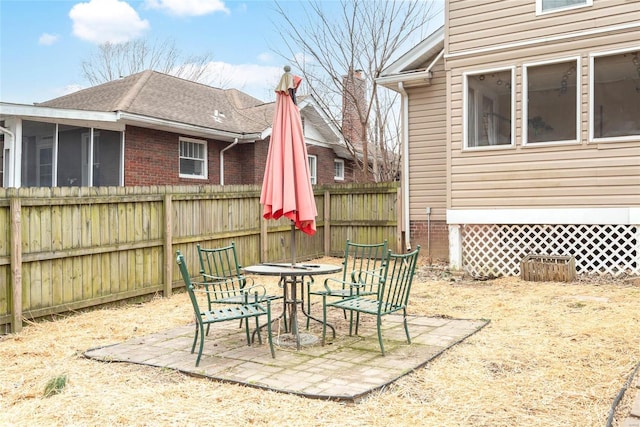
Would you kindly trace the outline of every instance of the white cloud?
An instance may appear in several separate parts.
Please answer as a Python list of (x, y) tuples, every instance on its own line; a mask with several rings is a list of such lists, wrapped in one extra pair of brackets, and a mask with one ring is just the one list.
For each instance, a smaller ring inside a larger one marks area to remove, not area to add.
[(145, 6), (152, 9), (158, 9), (163, 10), (172, 15), (183, 16), (199, 16), (217, 12), (225, 12), (229, 15), (230, 11), (222, 0), (145, 0)]
[(258, 59), (262, 62), (269, 62), (273, 59), (273, 55), (271, 53), (267, 52), (264, 52), (258, 55)]
[(148, 21), (141, 19), (137, 13), (128, 3), (118, 0), (91, 0), (86, 3), (78, 3), (69, 11), (69, 16), (73, 22), (73, 34), (82, 39), (99, 44), (107, 42), (116, 43), (122, 43), (141, 36), (150, 26)]
[(230, 64), (222, 62), (210, 62), (207, 66), (207, 70), (202, 81), (212, 86), (228, 89), (237, 89), (261, 100), (266, 101), (272, 101), (275, 97), (274, 90), (282, 75), (283, 71), (283, 67), (267, 66), (263, 66), (255, 64)]
[(69, 84), (56, 90), (59, 92), (59, 96), (61, 96), (76, 92), (80, 90), (85, 89), (85, 86), (78, 84)]
[(45, 46), (51, 45), (58, 41), (60, 35), (54, 34), (43, 33), (39, 38), (38, 43), (41, 45), (47, 45)]

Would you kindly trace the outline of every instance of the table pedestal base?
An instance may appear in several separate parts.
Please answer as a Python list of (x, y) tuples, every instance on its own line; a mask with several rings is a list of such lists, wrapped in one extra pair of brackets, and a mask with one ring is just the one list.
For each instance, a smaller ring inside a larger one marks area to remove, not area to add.
[[(286, 333), (274, 338), (274, 341), (278, 346), (288, 348), (298, 348), (298, 342), (295, 335), (290, 333)], [(298, 336), (299, 342), (299, 346), (302, 347), (313, 346), (319, 342), (319, 337), (315, 335), (306, 333), (299, 333)]]

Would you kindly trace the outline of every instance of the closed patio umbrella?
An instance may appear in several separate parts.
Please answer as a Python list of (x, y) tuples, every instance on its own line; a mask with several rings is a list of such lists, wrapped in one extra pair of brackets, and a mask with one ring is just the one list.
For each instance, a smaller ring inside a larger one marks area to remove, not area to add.
[(316, 221), (317, 211), (311, 183), (309, 167), (299, 108), (296, 104), (295, 94), (302, 78), (290, 74), (290, 67), (285, 66), (285, 71), (276, 89), (276, 103), (271, 136), (261, 194), (260, 202), (263, 206), (263, 218), (268, 219), (278, 219), (283, 216), (291, 220), (291, 242), (292, 264), (295, 264), (295, 227), (311, 236), (316, 232)]

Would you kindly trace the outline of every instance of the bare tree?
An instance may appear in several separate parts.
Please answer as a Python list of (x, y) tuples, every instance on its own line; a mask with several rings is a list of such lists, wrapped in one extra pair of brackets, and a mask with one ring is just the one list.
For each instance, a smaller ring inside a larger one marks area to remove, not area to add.
[[(290, 61), (301, 71), (306, 82), (304, 88), (316, 98), (341, 130), (354, 160), (360, 169), (362, 180), (369, 181), (372, 171), (376, 180), (388, 180), (397, 178), (399, 161), (398, 139), (399, 127), (393, 111), (397, 108), (397, 94), (379, 90), (375, 80), (407, 46), (426, 26), (433, 13), (433, 2), (421, 0), (341, 0), (341, 13), (337, 16), (327, 14), (321, 0), (311, 0), (303, 3), (296, 3), (296, 7), (304, 9), (306, 22), (294, 22), (282, 5), (276, 1), (276, 10), (285, 25), (280, 25), (280, 34), (289, 52), (279, 54)], [(344, 104), (349, 104), (356, 109), (359, 122), (357, 138), (349, 134), (342, 113)], [(361, 92), (355, 79), (365, 79), (365, 97)]]
[(146, 39), (137, 39), (132, 41), (116, 44), (107, 42), (98, 46), (97, 50), (87, 60), (83, 60), (82, 64), (83, 76), (93, 85), (103, 83), (149, 69), (180, 77), (188, 80), (204, 82), (202, 80), (207, 77), (207, 65), (211, 60), (211, 54), (183, 56), (176, 46), (174, 41), (170, 39), (160, 42), (151, 42)]

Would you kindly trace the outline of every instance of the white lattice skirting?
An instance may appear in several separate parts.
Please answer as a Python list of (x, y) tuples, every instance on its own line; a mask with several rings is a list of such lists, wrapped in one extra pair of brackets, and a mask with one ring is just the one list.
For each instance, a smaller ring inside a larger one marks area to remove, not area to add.
[(516, 276), (520, 274), (520, 262), (527, 254), (554, 255), (569, 255), (575, 257), (576, 273), (581, 274), (593, 274), (618, 276), (627, 275), (640, 275), (640, 227), (633, 225), (465, 225), (461, 227), (462, 253), (462, 266), (465, 271), (474, 277)]

